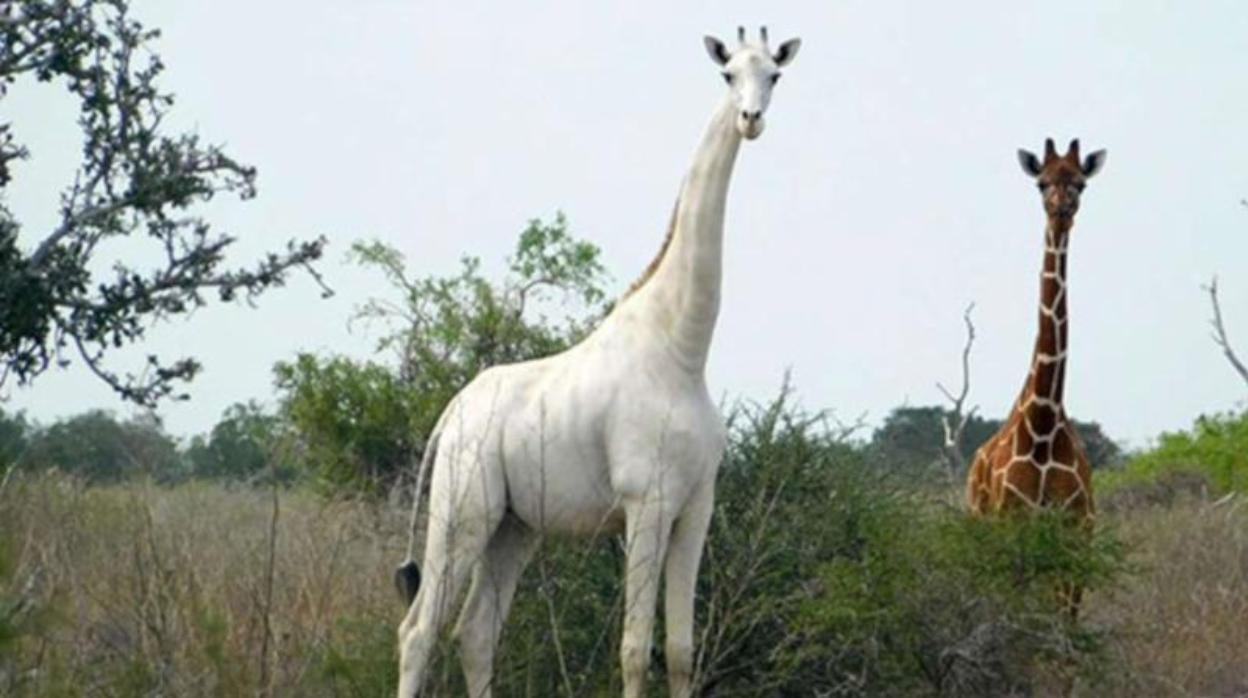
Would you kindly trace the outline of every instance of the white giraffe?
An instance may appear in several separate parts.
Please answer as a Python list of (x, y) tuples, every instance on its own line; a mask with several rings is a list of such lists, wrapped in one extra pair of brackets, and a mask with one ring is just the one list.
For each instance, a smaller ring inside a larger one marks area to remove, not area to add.
[(685, 178), (663, 248), (644, 276), (590, 335), (566, 351), (547, 358), (486, 369), (452, 399), (434, 430), (418, 475), (417, 494), (432, 464), (422, 584), (413, 560), (419, 495), (412, 511), (412, 544), (397, 577), (412, 602), (400, 629), (400, 698), (413, 698), (423, 685), (434, 643), (470, 574), (472, 581), (455, 629), (470, 696), (490, 696), (494, 653), (520, 575), (545, 531), (586, 535), (623, 529), (626, 541), (625, 610), (621, 658), (626, 698), (644, 694), (661, 571), (666, 581), (666, 661), (672, 697), (690, 696), (693, 671), (693, 606), (696, 576), (713, 506), (713, 486), (725, 444), (725, 427), (706, 387), (704, 370), (720, 305), (723, 223), (729, 182), (742, 137), (757, 139), (779, 70), (796, 55), (801, 40), (786, 41), (772, 54), (763, 28), (760, 43), (748, 43), (739, 29), (740, 47), (730, 52), (719, 39), (705, 37), (705, 46), (728, 85)]

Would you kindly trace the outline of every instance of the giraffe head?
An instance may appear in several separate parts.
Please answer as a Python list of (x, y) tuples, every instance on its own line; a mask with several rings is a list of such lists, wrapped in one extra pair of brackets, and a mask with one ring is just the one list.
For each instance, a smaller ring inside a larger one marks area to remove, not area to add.
[(1043, 161), (1027, 150), (1018, 149), (1018, 158), (1024, 172), (1035, 179), (1042, 196), (1046, 214), (1056, 222), (1069, 225), (1078, 209), (1081, 195), (1087, 181), (1101, 169), (1106, 158), (1106, 151), (1102, 149), (1091, 153), (1081, 160), (1079, 139), (1072, 140), (1066, 154), (1059, 157), (1052, 139), (1046, 139)]
[(738, 48), (732, 52), (717, 38), (710, 36), (704, 37), (704, 44), (711, 58), (721, 69), (722, 76), (729, 88), (738, 111), (736, 121), (736, 128), (743, 137), (751, 140), (758, 137), (764, 129), (764, 114), (769, 104), (772, 92), (781, 75), (780, 68), (790, 63), (798, 51), (801, 41), (795, 38), (784, 42), (773, 52), (769, 47), (766, 27), (760, 28), (760, 43), (750, 43), (746, 41), (744, 27), (738, 27)]

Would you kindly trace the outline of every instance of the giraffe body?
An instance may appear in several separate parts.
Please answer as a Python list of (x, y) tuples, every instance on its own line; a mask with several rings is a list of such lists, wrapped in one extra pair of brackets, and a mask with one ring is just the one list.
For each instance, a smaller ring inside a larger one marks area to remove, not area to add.
[(1058, 157), (1051, 139), (1047, 141), (1044, 161), (1021, 149), (1018, 156), (1025, 172), (1036, 178), (1043, 197), (1047, 220), (1044, 261), (1042, 266), (1038, 333), (1027, 379), (1003, 427), (977, 451), (968, 474), (967, 497), (970, 510), (976, 514), (1022, 509), (1053, 508), (1069, 511), (1080, 520), (1091, 521), (1095, 512), (1091, 481), (1091, 471), (1085, 449), (1063, 406), (1070, 322), (1067, 310), (1067, 255), (1069, 238), (1080, 196), (1087, 180), (1099, 170), (1106, 156), (1101, 150), (1080, 161), (1078, 141), (1073, 141), (1066, 155)]
[[(971, 510), (977, 514), (1016, 509), (1058, 508), (1067, 510), (1081, 518), (1094, 515), (1090, 467), (1082, 442), (1063, 411), (1041, 408), (1036, 422), (1023, 417), (1025, 410), (1015, 412), (997, 434), (980, 448), (972, 464), (968, 487), (968, 499)], [(1036, 429), (1035, 424), (1048, 419), (1053, 428), (1042, 436)]]

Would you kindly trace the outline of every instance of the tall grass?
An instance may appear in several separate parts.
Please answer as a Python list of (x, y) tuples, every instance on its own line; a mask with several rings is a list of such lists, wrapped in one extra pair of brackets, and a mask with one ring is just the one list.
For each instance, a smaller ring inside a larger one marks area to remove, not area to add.
[(88, 488), (64, 476), (27, 476), (11, 481), (0, 505), (2, 540), (14, 559), (2, 593), (42, 612), (0, 655), (0, 694), (73, 696), (188, 695), (383, 695), (396, 671), (389, 660), (397, 610), (392, 591), (375, 580), (386, 580), (398, 556), (400, 516), (359, 502), (329, 502), (296, 492), (281, 494), (275, 528), (273, 502), (267, 492), (195, 483), (167, 489), (144, 484)]

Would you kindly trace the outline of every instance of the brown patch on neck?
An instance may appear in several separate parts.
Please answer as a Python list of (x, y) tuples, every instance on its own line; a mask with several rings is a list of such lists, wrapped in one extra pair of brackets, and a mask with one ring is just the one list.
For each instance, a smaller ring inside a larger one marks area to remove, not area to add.
[(621, 302), (632, 295), (648, 282), (656, 272), (669, 249), (674, 236), (678, 210), (680, 202), (679, 197), (674, 205), (665, 237), (657, 254), (645, 269), (640, 277), (631, 284), (627, 292), (621, 298)]

